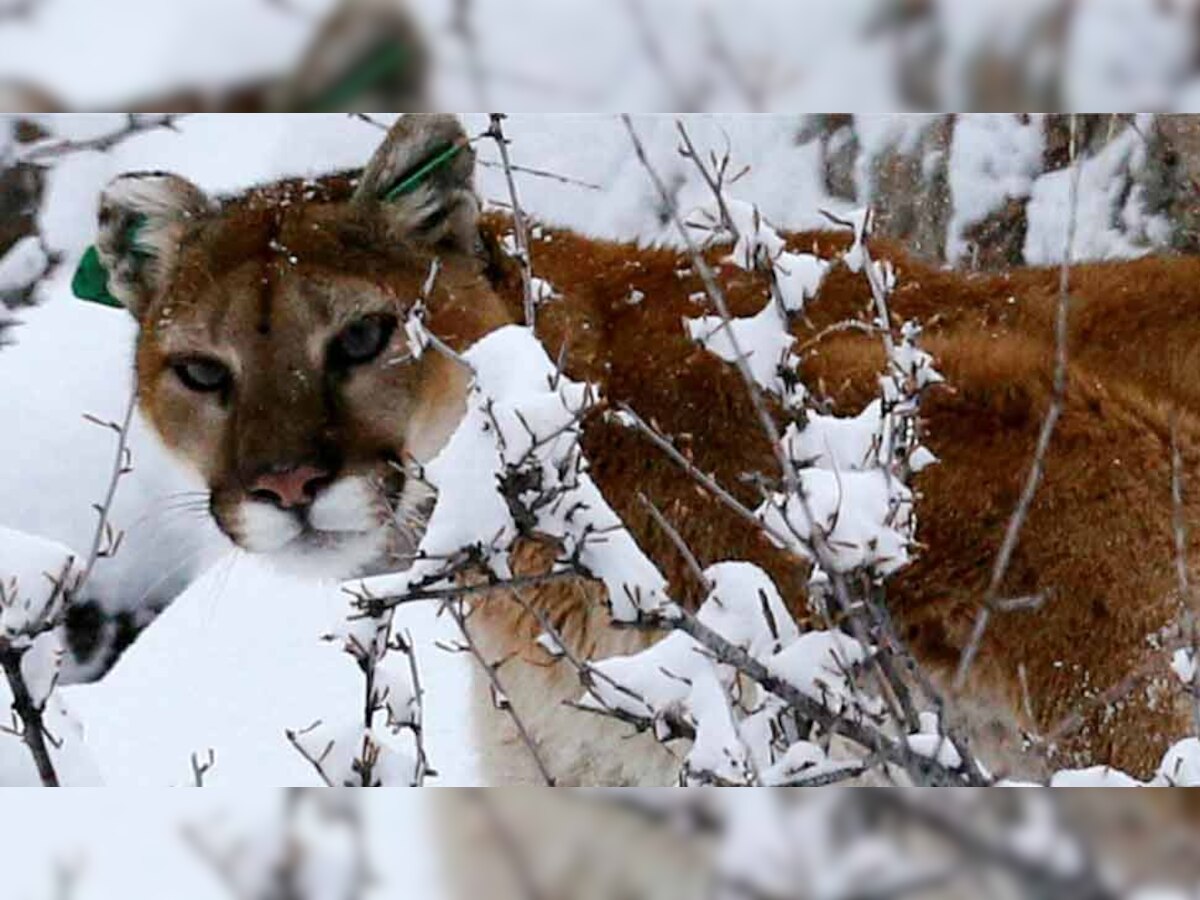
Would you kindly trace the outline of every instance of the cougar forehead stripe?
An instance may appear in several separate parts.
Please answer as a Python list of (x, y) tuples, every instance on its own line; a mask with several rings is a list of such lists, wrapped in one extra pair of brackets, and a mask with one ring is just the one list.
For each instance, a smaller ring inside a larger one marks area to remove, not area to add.
[(265, 241), (261, 249), (262, 257), (262, 270), (257, 331), (261, 335), (269, 335), (271, 331), (272, 315), (272, 308), (279, 278), (279, 269), (281, 262), (277, 256), (282, 248), (279, 239), (283, 210), (275, 209), (270, 219)]

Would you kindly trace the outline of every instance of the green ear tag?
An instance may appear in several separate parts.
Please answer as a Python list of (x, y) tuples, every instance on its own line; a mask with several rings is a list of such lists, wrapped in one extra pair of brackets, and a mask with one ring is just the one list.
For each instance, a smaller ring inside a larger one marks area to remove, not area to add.
[[(72, 290), (75, 296), (84, 300), (116, 308), (124, 308), (124, 304), (109, 292), (108, 285), (109, 275), (100, 258), (96, 246), (92, 244), (83, 255), (72, 279)], [(137, 246), (137, 238), (148, 220), (144, 214), (136, 214), (132, 218), (124, 234), (126, 250), (135, 260), (138, 266), (150, 255), (147, 251)]]
[(446, 164), (464, 148), (465, 144), (460, 142), (449, 145), (442, 149), (430, 159), (387, 191), (383, 196), (383, 201), (388, 202), (412, 191), (432, 172)]
[(96, 246), (89, 246), (81, 259), (72, 279), (72, 291), (77, 298), (111, 307), (120, 308), (124, 305), (108, 291), (108, 273), (101, 261)]

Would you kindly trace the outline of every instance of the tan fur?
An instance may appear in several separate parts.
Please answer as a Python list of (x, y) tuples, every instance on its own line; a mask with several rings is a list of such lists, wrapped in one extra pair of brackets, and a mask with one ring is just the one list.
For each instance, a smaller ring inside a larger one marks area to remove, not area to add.
[[(328, 443), (348, 470), (388, 479), (387, 460), (434, 453), (461, 410), (465, 381), (456, 365), (433, 351), (408, 366), (367, 368), (331, 389), (320, 371), (320, 349), (344, 322), (372, 310), (407, 315), (436, 256), (441, 263), (426, 324), (451, 347), (461, 349), (503, 323), (520, 320), (521, 286), (515, 267), (496, 247), (509, 222), (485, 217), (476, 242), (463, 230), (473, 214), (461, 184), (442, 186), (454, 208), (433, 238), (415, 233), (414, 216), (362, 198), (351, 175), (311, 184), (292, 182), (261, 188), (183, 223), (171, 261), (142, 311), (138, 366), (142, 405), (164, 439), (208, 477), (219, 522), (242, 496), (254, 466), (295, 462)], [(995, 617), (974, 672), (970, 708), (995, 762), (1021, 758), (1016, 724), (1035, 732), (1049, 730), (1084, 703), (1081, 725), (1057, 743), (1047, 766), (1111, 764), (1145, 776), (1187, 727), (1163, 652), (1152, 640), (1179, 617), (1171, 537), (1169, 417), (1177, 415), (1189, 523), (1200, 509), (1194, 474), (1200, 459), (1200, 259), (1158, 258), (1076, 266), (1072, 272), (1071, 363), (1067, 402), (1046, 462), (1046, 472), (1002, 591), (1007, 596), (1046, 592), (1042, 609)], [(896, 263), (899, 280), (892, 315), (926, 322), (926, 345), (951, 384), (926, 398), (927, 442), (943, 461), (918, 477), (921, 557), (889, 584), (888, 601), (904, 637), (935, 678), (943, 679), (958, 661), (1028, 466), (1050, 394), (1058, 272), (1046, 268), (978, 278), (924, 267), (893, 246), (878, 245), (874, 253)], [(772, 472), (773, 460), (736, 371), (690, 341), (680, 320), (712, 311), (691, 298), (704, 288), (685, 256), (548, 229), (532, 250), (535, 268), (562, 296), (540, 307), (537, 332), (552, 357), (563, 354), (570, 377), (592, 381), (609, 403), (627, 402), (746, 504), (757, 497), (743, 475)], [(738, 520), (633, 430), (597, 415), (586, 423), (584, 445), (595, 480), (682, 602), (695, 606), (701, 591), (680, 555), (636, 498), (644, 492), (678, 529), (702, 564), (745, 558), (767, 569), (801, 622), (807, 569)], [(674, 769), (671, 753), (622, 727), (561, 706), (581, 690), (569, 665), (551, 660), (532, 642), (541, 629), (520, 604), (500, 595), (480, 602), (470, 622), (490, 656), (508, 658), (501, 675), (560, 783), (662, 783)], [(874, 395), (882, 358), (877, 340), (848, 331), (811, 343), (824, 327), (847, 317), (867, 318), (868, 294), (862, 276), (838, 266), (792, 329), (805, 350), (801, 377), (843, 414), (856, 411)], [(548, 615), (579, 655), (601, 657), (644, 647), (655, 636), (609, 628), (598, 586), (554, 583), (524, 597)], [(508, 722), (479, 687), (477, 725), (492, 780), (527, 782), (534, 774)], [(240, 377), (237, 402), (227, 409), (181, 390), (167, 363), (191, 351), (222, 356)], [(766, 301), (761, 277), (718, 262), (725, 250), (710, 251), (736, 315), (751, 315)], [(842, 235), (789, 235), (791, 247), (831, 256), (846, 244)], [(379, 164), (403, 169), (406, 150), (382, 149), (363, 183), (376, 184)], [(1130, 678), (1133, 687), (1112, 707), (1085, 703)], [(534, 547), (522, 551), (518, 571), (544, 570), (548, 556)], [(409, 122), (408, 139), (437, 131)], [(1029, 720), (1018, 671), (1027, 675)], [(391, 352), (404, 353), (401, 329)]]

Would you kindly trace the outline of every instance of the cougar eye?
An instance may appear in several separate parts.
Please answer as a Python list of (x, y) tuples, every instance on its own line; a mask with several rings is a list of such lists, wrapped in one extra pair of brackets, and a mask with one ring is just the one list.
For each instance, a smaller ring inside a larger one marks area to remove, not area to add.
[(386, 315), (371, 315), (360, 319), (345, 327), (332, 341), (329, 348), (329, 364), (334, 367), (345, 368), (368, 363), (380, 354), (389, 344), (397, 323), (394, 317)]
[(179, 380), (190, 390), (201, 393), (211, 393), (224, 390), (229, 386), (232, 376), (227, 366), (214, 359), (202, 357), (194, 357), (175, 362), (172, 367)]

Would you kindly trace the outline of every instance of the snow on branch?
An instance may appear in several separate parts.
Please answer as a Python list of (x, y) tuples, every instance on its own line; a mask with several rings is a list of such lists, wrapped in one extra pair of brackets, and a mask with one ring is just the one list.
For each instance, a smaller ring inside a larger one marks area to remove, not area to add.
[(376, 616), (349, 617), (342, 628), (325, 636), (326, 641), (337, 644), (352, 658), (363, 676), (365, 688), (362, 710), (357, 717), (347, 720), (332, 717), (318, 720), (307, 728), (287, 731), (286, 738), (312, 767), (327, 787), (422, 786), (428, 776), (436, 774), (430, 767), (424, 744), (423, 693), (412, 635), (396, 631), (393, 621), (394, 610), (386, 610)]
[(614, 620), (630, 623), (661, 610), (668, 602), (665, 579), (640, 549), (591, 478), (579, 443), (582, 419), (598, 402), (592, 387), (566, 379), (527, 328), (509, 325), (486, 336), (463, 355), (475, 374), (463, 420), (442, 452), (425, 467), (424, 477), (439, 495), (413, 566), (404, 572), (353, 583), (366, 599), (364, 607), (400, 601), (411, 593), (455, 587), (454, 578), (471, 568), (500, 584), (512, 578), (511, 555), (518, 538), (557, 541), (558, 561), (549, 575), (589, 575), (605, 583)]

